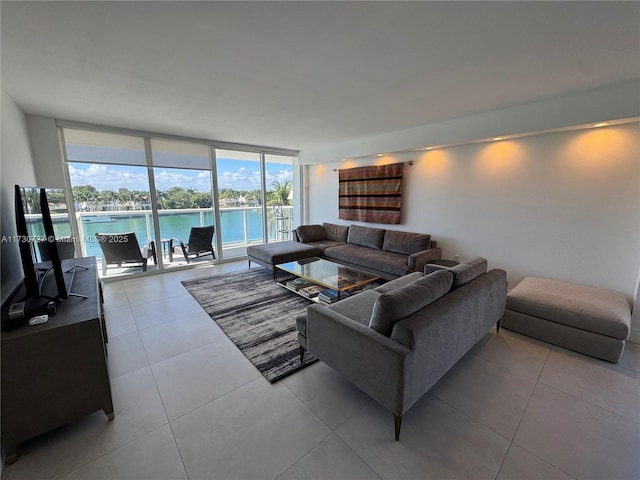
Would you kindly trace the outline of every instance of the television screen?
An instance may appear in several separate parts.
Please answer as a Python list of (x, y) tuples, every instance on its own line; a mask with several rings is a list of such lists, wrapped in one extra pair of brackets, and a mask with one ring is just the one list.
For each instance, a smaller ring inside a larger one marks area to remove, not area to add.
[[(34, 245), (32, 233), (37, 229), (37, 225), (42, 223), (42, 217), (39, 199), (39, 189), (30, 187), (21, 187), (15, 184), (15, 199), (16, 229), (18, 237), (19, 248), (25, 279), (24, 283), (27, 298), (36, 299), (40, 299), (39, 277), (39, 273), (36, 269), (37, 258)], [(43, 226), (41, 231), (44, 232)]]
[[(26, 296), (33, 299), (46, 298), (64, 299), (68, 297), (72, 275), (64, 275), (76, 264), (67, 260), (67, 266), (63, 268), (63, 260), (75, 258), (75, 251), (68, 212), (63, 189), (48, 189), (37, 187), (23, 187), (16, 184), (16, 220), (20, 251), (25, 279)], [(55, 280), (55, 288), (48, 288), (43, 292), (46, 278), (51, 271)]]

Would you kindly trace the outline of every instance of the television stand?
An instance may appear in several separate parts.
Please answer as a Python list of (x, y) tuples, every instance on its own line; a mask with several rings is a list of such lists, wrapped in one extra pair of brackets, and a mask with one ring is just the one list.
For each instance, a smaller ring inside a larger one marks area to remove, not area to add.
[[(39, 279), (39, 288), (41, 297), (50, 300), (64, 300), (56, 286), (54, 280), (49, 273), (53, 271), (53, 267), (50, 261), (36, 264), (37, 270), (42, 273)], [(88, 298), (87, 296), (76, 292), (72, 292), (72, 287), (77, 269), (89, 270), (86, 266), (78, 262), (76, 258), (62, 260), (62, 268), (66, 293), (68, 297)], [(53, 293), (57, 291), (57, 295)]]
[[(1, 335), (1, 442), (8, 464), (17, 460), (18, 445), (24, 441), (74, 421), (98, 410), (103, 410), (109, 420), (113, 420), (114, 412), (107, 360), (106, 340), (95, 257), (75, 259), (79, 265), (87, 268), (77, 270), (75, 284), (79, 297), (73, 296), (58, 304), (56, 315), (50, 317), (48, 322), (33, 326), (23, 325)], [(3, 311), (3, 317), (8, 313)]]

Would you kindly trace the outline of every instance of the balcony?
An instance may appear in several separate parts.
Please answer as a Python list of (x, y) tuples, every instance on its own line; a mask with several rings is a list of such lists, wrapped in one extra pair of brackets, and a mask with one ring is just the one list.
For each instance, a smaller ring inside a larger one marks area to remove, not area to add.
[[(142, 245), (155, 238), (152, 212), (148, 210), (123, 210), (119, 211), (81, 212), (76, 213), (80, 242), (79, 248), (82, 256), (95, 256), (101, 263), (102, 253), (101, 248), (95, 238), (95, 233), (135, 232)], [(191, 227), (210, 225), (214, 222), (212, 209), (184, 209), (158, 210), (161, 240), (155, 242), (158, 257), (162, 257), (157, 266), (150, 260), (146, 271), (195, 265), (212, 262), (212, 256), (192, 257), (188, 264), (179, 249), (169, 252), (170, 239), (182, 239), (186, 244)], [(245, 256), (248, 245), (263, 243), (262, 207), (246, 206), (221, 208), (217, 227), (222, 237), (222, 248), (221, 259), (231, 259)], [(267, 228), (268, 242), (284, 241), (290, 239), (290, 231), (293, 226), (293, 206), (285, 206), (274, 208), (269, 205), (267, 213)], [(110, 266), (106, 277), (140, 273), (141, 267), (127, 267), (119, 268)], [(173, 241), (174, 247), (179, 242)], [(219, 248), (216, 255), (220, 255)]]

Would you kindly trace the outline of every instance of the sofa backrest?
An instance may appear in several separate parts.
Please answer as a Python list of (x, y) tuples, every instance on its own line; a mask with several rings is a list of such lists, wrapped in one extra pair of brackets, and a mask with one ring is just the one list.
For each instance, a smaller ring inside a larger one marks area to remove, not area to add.
[(347, 242), (348, 233), (349, 231), (349, 226), (343, 225), (339, 225), (325, 222), (322, 224), (324, 231), (325, 237), (327, 240), (343, 242)]
[(496, 323), (503, 315), (506, 302), (506, 294), (507, 286), (505, 270), (494, 269), (477, 277), (465, 284), (457, 288), (452, 287), (451, 291), (424, 308), (396, 323), (391, 334), (391, 338), (412, 349), (428, 329), (431, 335), (442, 335), (443, 342), (446, 337), (458, 338), (459, 342), (451, 342), (461, 352), (460, 356), (470, 348), (485, 334), (492, 324)]
[(386, 230), (384, 236), (382, 250), (408, 255), (411, 255), (418, 252), (429, 249), (431, 241), (431, 235), (391, 230)]
[(375, 249), (381, 250), (384, 240), (385, 230), (381, 229), (356, 225), (350, 225), (348, 233), (347, 242), (351, 244), (358, 245)]
[(388, 337), (391, 333), (395, 323), (405, 318), (430, 304), (448, 292), (452, 286), (453, 275), (445, 270), (440, 270), (419, 278), (410, 283), (379, 295), (375, 302), (369, 323), (369, 327)]
[(448, 269), (453, 275), (453, 288), (457, 288), (467, 283), (481, 275), (487, 272), (488, 264), (487, 260), (481, 257), (477, 257), (461, 263)]
[(323, 226), (318, 224), (314, 224), (310, 225), (301, 225), (296, 228), (296, 233), (299, 241), (304, 243), (324, 240), (326, 238)]

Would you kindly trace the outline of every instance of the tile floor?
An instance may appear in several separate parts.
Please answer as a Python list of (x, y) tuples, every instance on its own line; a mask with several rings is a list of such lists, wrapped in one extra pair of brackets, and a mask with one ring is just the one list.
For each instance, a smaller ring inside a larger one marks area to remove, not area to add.
[(109, 357), (115, 413), (112, 423), (99, 411), (65, 427), (22, 444), (18, 462), (4, 468), (3, 479), (373, 479), (640, 479), (640, 344), (628, 344), (622, 362), (615, 366), (506, 331), (491, 332), (405, 415), (400, 443), (394, 441), (392, 415), (320, 362), (271, 386), (233, 345), (180, 284), (180, 280), (245, 268), (245, 261), (105, 284), (105, 307), (109, 336)]

